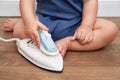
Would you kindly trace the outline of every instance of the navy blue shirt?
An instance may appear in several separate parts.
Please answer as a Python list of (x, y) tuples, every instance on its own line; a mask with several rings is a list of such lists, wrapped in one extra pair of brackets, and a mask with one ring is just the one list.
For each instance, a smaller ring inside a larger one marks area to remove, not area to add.
[(65, 37), (74, 35), (74, 33), (77, 28), (80, 25), (82, 17), (82, 11), (83, 5), (82, 0), (37, 0), (37, 8), (36, 13), (38, 16), (40, 21), (49, 28), (49, 33), (51, 33), (54, 40), (55, 41)]

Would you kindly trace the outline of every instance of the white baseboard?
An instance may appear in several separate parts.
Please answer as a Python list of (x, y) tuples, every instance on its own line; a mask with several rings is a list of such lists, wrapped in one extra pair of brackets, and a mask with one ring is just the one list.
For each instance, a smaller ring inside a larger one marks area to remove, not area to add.
[(120, 0), (105, 0), (107, 1), (103, 0), (100, 0), (99, 3), (98, 16), (103, 17), (120, 17)]
[(20, 16), (19, 7), (19, 1), (17, 0), (0, 0), (0, 16)]
[[(120, 0), (99, 0), (99, 5), (98, 16), (103, 17), (120, 17), (120, 8), (119, 10), (120, 6)], [(17, 0), (0, 0), (0, 16), (20, 16), (19, 7), (19, 1)]]

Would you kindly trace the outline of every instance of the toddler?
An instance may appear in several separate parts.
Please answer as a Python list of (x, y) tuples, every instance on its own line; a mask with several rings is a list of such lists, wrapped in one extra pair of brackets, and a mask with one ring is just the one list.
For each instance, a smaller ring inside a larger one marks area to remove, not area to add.
[(22, 18), (11, 18), (6, 20), (2, 27), (3, 30), (6, 31), (13, 31), (14, 38), (15, 37), (17, 37), (21, 39), (27, 38), (29, 37), (30, 38), (35, 42), (38, 47), (40, 46), (40, 41), (39, 36), (37, 30), (39, 30), (39, 29), (48, 31), (52, 36), (53, 41), (54, 40), (57, 47), (61, 55), (64, 56), (67, 50), (78, 51), (88, 51), (95, 50), (101, 48), (105, 46), (115, 39), (116, 36), (118, 32), (118, 30), (116, 26), (113, 22), (106, 20), (98, 18), (95, 17), (97, 17), (98, 5), (98, 0), (36, 0), (37, 4), (37, 6), (36, 11), (34, 7), (35, 5), (35, 0), (20, 0), (20, 10)]

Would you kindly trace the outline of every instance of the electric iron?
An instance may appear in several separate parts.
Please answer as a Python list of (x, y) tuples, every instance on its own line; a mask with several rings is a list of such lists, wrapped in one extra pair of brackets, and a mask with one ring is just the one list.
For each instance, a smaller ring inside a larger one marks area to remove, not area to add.
[(41, 30), (38, 31), (40, 37), (41, 43), (40, 48), (39, 48), (36, 46), (35, 45), (32, 41), (31, 39), (24, 39), (20, 40), (19, 38), (6, 39), (0, 38), (0, 40), (7, 42), (16, 41), (17, 48), (19, 53), (23, 56), (28, 60), (37, 66), (47, 70), (53, 71), (60, 72), (63, 70), (63, 59), (56, 46), (55, 45), (55, 44), (52, 39), (50, 34), (48, 32)]

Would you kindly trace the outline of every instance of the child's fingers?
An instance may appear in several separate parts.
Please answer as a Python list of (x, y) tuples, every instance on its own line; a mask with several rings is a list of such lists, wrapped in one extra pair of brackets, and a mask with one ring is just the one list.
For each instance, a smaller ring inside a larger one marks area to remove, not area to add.
[(71, 40), (75, 40), (76, 39), (74, 35), (73, 37), (72, 35)]
[(82, 41), (81, 40), (81, 44), (87, 44), (89, 42), (90, 36), (91, 35), (86, 35), (85, 39)]
[(93, 38), (93, 36), (92, 35), (88, 35), (84, 38), (86, 39), (82, 41), (81, 44), (87, 44), (91, 42), (92, 42)]
[(34, 35), (35, 42), (38, 47), (40, 47), (40, 38), (38, 32), (36, 31)]
[(77, 33), (75, 31), (75, 33), (71, 38), (71, 40), (75, 40), (76, 38)]
[(39, 47), (40, 45), (40, 41), (39, 36), (37, 32), (38, 31), (34, 31), (34, 33), (32, 33), (29, 35), (32, 40), (36, 45), (37, 46)]
[(80, 41), (78, 42), (81, 42), (85, 40), (86, 35), (83, 33), (82, 32), (79, 36), (78, 40)]
[(33, 40), (31, 41), (35, 42), (35, 39), (33, 34), (30, 34), (29, 37)]
[(38, 27), (43, 30), (48, 31), (48, 28), (43, 24), (39, 22), (38, 23)]
[(88, 43), (92, 42), (93, 38), (93, 36), (89, 36), (91, 37), (89, 38)]

